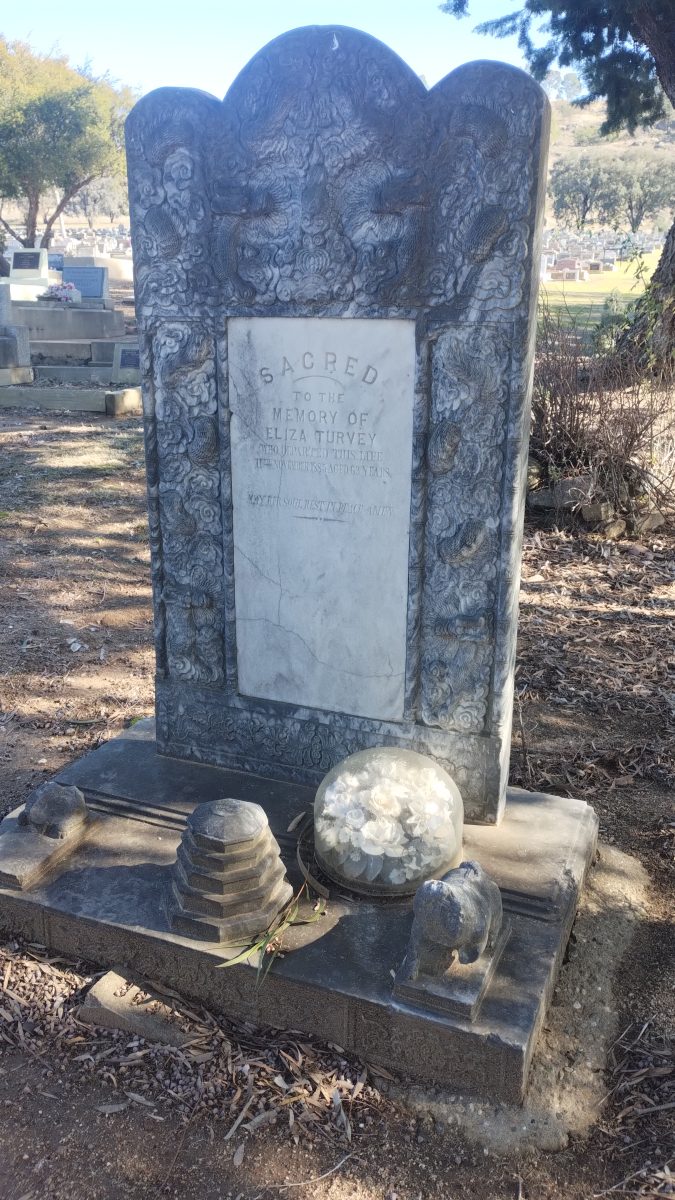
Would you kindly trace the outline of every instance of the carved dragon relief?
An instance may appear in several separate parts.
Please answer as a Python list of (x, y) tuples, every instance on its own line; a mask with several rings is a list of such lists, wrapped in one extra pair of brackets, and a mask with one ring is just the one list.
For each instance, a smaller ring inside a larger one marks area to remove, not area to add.
[[(224, 103), (198, 92), (169, 89), (141, 100), (126, 125), (139, 323), (147, 345), (146, 435), (155, 507), (151, 541), (155, 587), (158, 669), (183, 684), (221, 686), (221, 698), (202, 701), (220, 707), (236, 692), (236, 651), (230, 634), (234, 609), (226, 386), (217, 387), (216, 340), (224, 338), (227, 315), (420, 315), (430, 332), (430, 405), (424, 378), (416, 411), (408, 662), (420, 665), (407, 685), (410, 719), (459, 734), (484, 732), (497, 645), (498, 527), (503, 518), (505, 439), (513, 436), (510, 362), (524, 358), (543, 96), (530, 79), (512, 68), (481, 62), (455, 71), (429, 92), (386, 47), (350, 29), (330, 30), (312, 29), (287, 34), (260, 52), (237, 78)], [(301, 730), (274, 734), (270, 716), (260, 716), (260, 742), (251, 734), (253, 718), (229, 709), (228, 728), (201, 712), (182, 708), (180, 741), (194, 749), (214, 738), (249, 761), (268, 757), (261, 747), (281, 736), (290, 772), (310, 754)], [(317, 762), (330, 764), (363, 745), (327, 713), (308, 739)]]

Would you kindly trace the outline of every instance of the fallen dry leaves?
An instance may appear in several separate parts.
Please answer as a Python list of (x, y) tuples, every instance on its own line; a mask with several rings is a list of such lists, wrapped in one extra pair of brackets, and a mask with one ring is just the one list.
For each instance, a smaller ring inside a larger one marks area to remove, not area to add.
[(319, 1135), (340, 1144), (350, 1143), (355, 1119), (366, 1127), (383, 1102), (368, 1069), (348, 1057), (335, 1045), (319, 1045), (303, 1034), (266, 1029), (234, 1021), (188, 1005), (176, 994), (161, 988), (161, 994), (182, 1034), (190, 1037), (181, 1047), (145, 1043), (144, 1039), (79, 1023), (78, 1006), (93, 976), (35, 944), (23, 945), (17, 942), (0, 947), (0, 1041), (45, 1061), (47, 1095), (49, 1075), (57, 1074), (61, 1060), (75, 1066), (80, 1077), (104, 1081), (110, 1086), (111, 1100), (96, 1107), (98, 1113), (109, 1118), (137, 1104), (148, 1109), (157, 1121), (166, 1107), (179, 1112), (187, 1122), (198, 1117), (225, 1123), (224, 1142), (273, 1124), (286, 1126), (294, 1143)]

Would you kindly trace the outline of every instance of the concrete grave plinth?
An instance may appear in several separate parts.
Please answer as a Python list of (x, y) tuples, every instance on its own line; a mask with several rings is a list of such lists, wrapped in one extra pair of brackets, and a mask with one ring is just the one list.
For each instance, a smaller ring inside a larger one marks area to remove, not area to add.
[(411, 903), (352, 901), (336, 892), (328, 902), (326, 916), (311, 924), (293, 926), (284, 935), (285, 957), (276, 959), (261, 987), (257, 987), (257, 958), (222, 970), (217, 965), (242, 950), (173, 932), (163, 898), (170, 897), (177, 853), (188, 817), (198, 803), (230, 796), (262, 805), (293, 886), (302, 884), (296, 861), (296, 832), (287, 832), (295, 817), (312, 805), (313, 789), (158, 755), (152, 722), (146, 720), (62, 771), (57, 782), (79, 787), (94, 819), (85, 838), (61, 873), (23, 893), (5, 884), (0, 890), (0, 920), (4, 929), (50, 946), (54, 950), (151, 979), (229, 1015), (279, 1027), (292, 1027), (334, 1042), (394, 1074), (508, 1101), (521, 1100), (537, 1033), (553, 989), (586, 872), (594, 852), (598, 821), (589, 806), (579, 801), (510, 789), (501, 826), (465, 826), (464, 853), (479, 861), (500, 887), (508, 934), (485, 986), (477, 989), (459, 979), (455, 1014), (432, 1001), (426, 1008), (395, 997), (394, 976), (404, 959), (412, 920)]
[(13, 319), (15, 325), (27, 329), (31, 339), (46, 340), (97, 339), (118, 338), (124, 334), (124, 313), (120, 310), (110, 310), (103, 308), (89, 308), (84, 305), (74, 306), (19, 302), (13, 304)]

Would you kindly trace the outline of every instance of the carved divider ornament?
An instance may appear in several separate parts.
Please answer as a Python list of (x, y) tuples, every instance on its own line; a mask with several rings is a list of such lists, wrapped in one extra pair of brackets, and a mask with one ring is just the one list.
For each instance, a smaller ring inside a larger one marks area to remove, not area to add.
[[(290, 32), (261, 50), (240, 74), (223, 102), (195, 90), (161, 89), (138, 102), (126, 125), (137, 306), (142, 345), (157, 666), (158, 746), (163, 752), (314, 784), (342, 757), (373, 744), (403, 744), (439, 758), (458, 779), (470, 819), (496, 821), (503, 801), (508, 763), (538, 246), (548, 119), (545, 95), (531, 77), (503, 64), (477, 61), (453, 72), (430, 91), (392, 51), (366, 34), (340, 27), (314, 27)], [(405, 702), (403, 721), (379, 721), (246, 698), (237, 687), (226, 322), (232, 317), (408, 318), (417, 322)]]

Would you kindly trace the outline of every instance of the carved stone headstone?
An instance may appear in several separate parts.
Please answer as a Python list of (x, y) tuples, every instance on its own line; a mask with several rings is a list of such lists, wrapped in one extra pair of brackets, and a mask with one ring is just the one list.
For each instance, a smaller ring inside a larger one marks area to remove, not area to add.
[(508, 765), (533, 333), (548, 117), (546, 96), (532, 79), (510, 66), (482, 61), (459, 68), (428, 92), (415, 74), (384, 45), (352, 29), (329, 26), (296, 30), (267, 45), (242, 71), (223, 102), (197, 91), (165, 88), (142, 99), (127, 121), (129, 183), (146, 426), (157, 661), (157, 733), (160, 752), (315, 785), (341, 758), (372, 745), (399, 745), (434, 756), (457, 778), (469, 820), (495, 822), (502, 811)]

